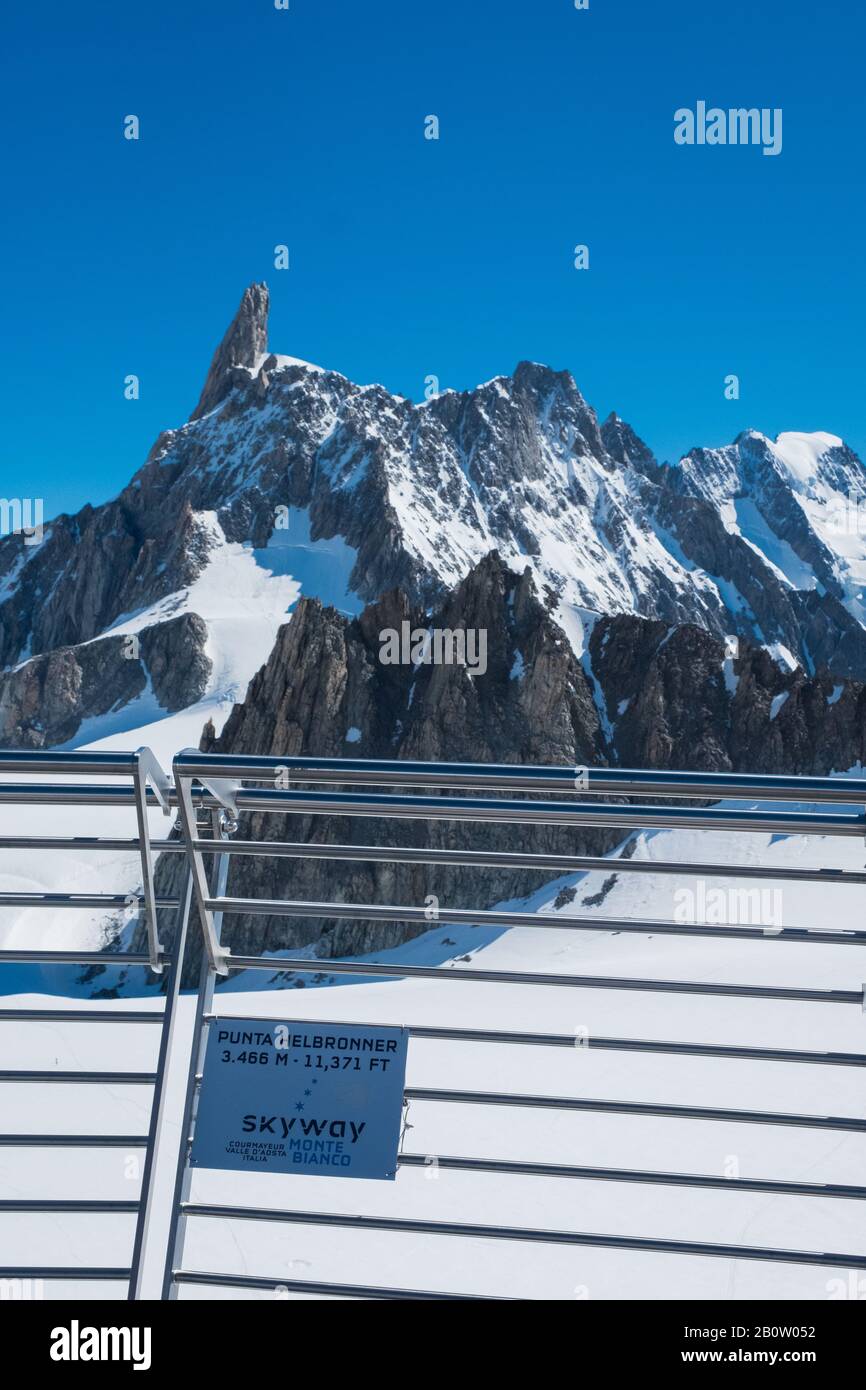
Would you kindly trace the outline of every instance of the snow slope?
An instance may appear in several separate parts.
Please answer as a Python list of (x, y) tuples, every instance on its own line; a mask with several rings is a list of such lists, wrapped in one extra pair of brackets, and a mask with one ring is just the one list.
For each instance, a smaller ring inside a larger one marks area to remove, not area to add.
[(866, 583), (866, 478), (862, 463), (839, 437), (826, 433), (781, 432), (774, 441), (752, 429), (723, 449), (695, 449), (678, 464), (685, 491), (710, 501), (719, 512), (728, 531), (746, 541), (782, 584), (795, 591), (831, 589), (861, 626), (866, 618), (863, 588)]

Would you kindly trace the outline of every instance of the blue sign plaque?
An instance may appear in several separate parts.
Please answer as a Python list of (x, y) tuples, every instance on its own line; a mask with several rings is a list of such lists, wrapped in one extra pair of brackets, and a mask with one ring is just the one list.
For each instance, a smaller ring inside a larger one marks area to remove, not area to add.
[(395, 1178), (401, 1125), (408, 1036), (406, 1028), (349, 1024), (225, 1017), (210, 1022), (190, 1163), (194, 1167), (388, 1180)]

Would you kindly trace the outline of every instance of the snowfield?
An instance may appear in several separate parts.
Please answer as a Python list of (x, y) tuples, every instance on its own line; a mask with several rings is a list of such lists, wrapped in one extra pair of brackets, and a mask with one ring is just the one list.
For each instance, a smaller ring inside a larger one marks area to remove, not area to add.
[[(308, 1176), (195, 1173), (192, 1201), (469, 1222), (866, 1255), (866, 1208), (863, 1201), (563, 1178), (446, 1171), (431, 1160), (457, 1155), (826, 1183), (863, 1184), (866, 1133), (607, 1114), (412, 1101), (402, 1147), (431, 1161), (423, 1168), (402, 1168), (395, 1183)], [(275, 988), (274, 976), (238, 976), (216, 999), (220, 1013), (296, 1020), (349, 1021), (588, 1034), (590, 1045), (571, 1048), (411, 1040), (406, 1085), (866, 1117), (862, 1072), (854, 1067), (655, 1055), (592, 1050), (593, 1035), (866, 1053), (860, 1006), (567, 988), (418, 980)], [(863, 1271), (440, 1235), (389, 1233), (209, 1218), (190, 1221), (183, 1267), (288, 1280), (321, 1280), (533, 1299), (825, 1299), (866, 1295)], [(862, 947), (696, 938), (524, 928), (499, 934), (469, 925), (443, 928), (374, 959), (440, 964), (456, 974), (467, 956), (486, 968), (860, 990), (863, 980)], [(158, 1034), (155, 1026), (0, 1022), (0, 1043), (7, 1068), (147, 1069), (155, 1060)], [(1, 1084), (5, 1131), (143, 1133), (150, 1090), (140, 1086), (6, 1084)], [(133, 1215), (1, 1215), (3, 1263), (125, 1265), (132, 1245)], [(133, 1197), (138, 1189), (135, 1166), (126, 1150), (64, 1151), (0, 1148), (0, 1186), (5, 1197)], [(641, 836), (636, 853), (647, 858), (863, 868), (864, 848), (852, 840), (673, 831)], [(561, 886), (578, 889), (562, 914), (676, 917), (690, 878), (620, 873), (597, 908), (582, 905), (610, 876), (598, 873), (564, 879), (528, 901), (549, 912)], [(778, 886), (785, 925), (862, 928), (861, 888), (720, 879), (706, 881), (705, 890)], [(185, 995), (158, 1183), (163, 1218), (170, 1191), (193, 999)], [(51, 1285), (45, 1296), (123, 1297), (122, 1285)], [(51, 991), (5, 999), (4, 1006), (62, 1006), (56, 971)], [(182, 1298), (296, 1296), (183, 1286)], [(161, 1235), (156, 1228), (148, 1258), (149, 1291), (158, 1289)], [(152, 998), (121, 1000), (122, 1007), (159, 1008)]]

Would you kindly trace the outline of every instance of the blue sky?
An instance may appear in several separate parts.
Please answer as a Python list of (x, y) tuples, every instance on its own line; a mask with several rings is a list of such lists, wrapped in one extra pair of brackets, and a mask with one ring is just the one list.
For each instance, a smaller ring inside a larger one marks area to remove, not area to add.
[[(195, 403), (211, 355), (247, 282), (266, 278), (272, 290), (271, 346), (419, 399), (430, 373), (445, 387), (467, 388), (530, 358), (568, 368), (601, 416), (616, 408), (664, 459), (696, 445), (729, 442), (742, 428), (830, 430), (866, 453), (862, 339), (864, 298), (862, 58), (866, 21), (850, 0), (592, 1), (584, 12), (570, 0), (439, 0), (434, 6), (395, 0), (291, 0), (288, 12), (265, 0), (72, 5), (49, 1), (7, 15), (0, 93), (4, 130), (2, 295), (7, 326), (0, 338), (5, 405), (0, 458), (0, 495), (44, 496), (46, 516), (113, 495), (140, 465), (160, 429), (184, 422)], [(678, 147), (673, 140), (673, 111), (703, 99), (711, 105), (783, 108), (784, 144), (778, 158), (751, 147)], [(139, 142), (123, 139), (123, 117), (134, 112), (142, 122)], [(576, 243), (590, 245), (590, 271), (572, 268)], [(275, 244), (290, 246), (291, 269), (273, 269)], [(123, 399), (126, 374), (141, 378), (140, 400)], [(740, 376), (740, 401), (723, 397), (727, 374)], [(440, 140), (422, 138), (428, 114), (440, 117)]]

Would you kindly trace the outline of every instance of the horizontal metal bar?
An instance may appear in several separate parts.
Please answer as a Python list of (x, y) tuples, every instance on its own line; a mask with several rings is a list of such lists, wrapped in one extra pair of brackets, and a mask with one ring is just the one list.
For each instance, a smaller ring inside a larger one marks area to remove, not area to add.
[[(790, 866), (671, 861), (619, 857), (567, 855), (376, 846), (335, 845), (297, 842), (229, 840), (220, 843), (219, 853), (244, 856), (297, 858), (316, 860), (422, 864), (490, 868), (521, 867), (528, 872), (587, 873), (596, 871), (745, 879), (814, 882), (863, 886), (866, 882), (866, 872), (823, 867), (799, 868)], [(139, 851), (138, 839), (112, 839), (93, 837), (19, 837), (0, 837), (0, 849), (25, 850)], [(186, 853), (185, 842), (177, 839), (153, 839), (150, 844), (154, 853)], [(213, 840), (197, 838), (191, 847), (203, 853), (215, 853)]]
[(10, 1266), (0, 1266), (0, 1279), (37, 1279), (50, 1280), (119, 1281), (128, 1282), (132, 1271), (128, 1268), (96, 1267)]
[(254, 1208), (184, 1203), (181, 1210), (189, 1217), (248, 1220), (418, 1234), (446, 1235), (473, 1238), (620, 1249), (649, 1252), (851, 1268), (866, 1268), (866, 1255), (799, 1250), (580, 1232), (376, 1216), (262, 1208)]
[(645, 1039), (637, 1039), (589, 1035), (578, 1039), (574, 1034), (557, 1034), (419, 1026), (409, 1027), (410, 1036), (425, 1039), (524, 1045), (552, 1046), (562, 1048), (713, 1057), (742, 1060), (778, 1061), (821, 1065), (866, 1066), (866, 1054), (839, 1052), (827, 1052)]
[(829, 812), (806, 813), (708, 808), (676, 808), (639, 805), (543, 802), (527, 800), (514, 801), (461, 798), (319, 792), (299, 792), (254, 788), (239, 791), (234, 798), (239, 810), (314, 815), (366, 816), (402, 819), (439, 820), (606, 827), (709, 828), (731, 831), (755, 831), (787, 834), (861, 836), (866, 832), (866, 815)]
[(513, 1045), (546, 1046), (592, 1050), (630, 1051), (659, 1054), (707, 1056), (738, 1060), (779, 1061), (806, 1064), (852, 1066), (866, 1066), (866, 1054), (768, 1048), (648, 1039), (617, 1038), (591, 1035), (558, 1034), (411, 1025), (408, 1030), (412, 1037), (429, 1040), (474, 1042)]
[[(787, 778), (757, 775), (645, 772), (620, 769), (534, 768), (426, 763), (369, 763), (364, 760), (254, 759), (202, 754), (185, 764), (182, 757), (175, 760), (176, 769), (186, 778), (195, 776), (273, 780), (286, 769), (305, 784), (441, 788), (451, 790), (519, 790), (583, 795), (677, 797), (699, 800), (731, 799), (860, 805), (866, 802), (866, 782), (862, 779), (824, 778)], [(74, 772), (80, 775), (131, 775), (135, 754), (45, 754), (13, 750), (0, 757), (0, 772)], [(17, 801), (134, 805), (133, 789), (122, 786), (57, 783), (0, 783), (0, 802)], [(198, 786), (192, 792), (194, 801), (216, 807), (218, 800)], [(151, 787), (147, 790), (149, 804), (160, 804)], [(171, 805), (177, 805), (176, 792), (170, 791)]]
[(24, 750), (0, 749), (0, 774), (23, 772), (33, 772), (41, 775), (73, 773), (80, 775), (133, 775), (136, 767), (136, 753), (121, 751), (72, 750), (65, 752), (50, 750)]
[[(127, 965), (150, 965), (150, 958), (146, 953), (134, 952), (88, 951), (22, 950), (14, 950), (3, 948), (0, 952), (0, 963), (75, 964), (93, 964), (106, 966)], [(173, 959), (171, 953), (162, 953), (160, 959), (166, 965)]]
[[(46, 850), (73, 850), (114, 852), (119, 851), (140, 851), (140, 841), (136, 838), (108, 838), (73, 836), (67, 837), (16, 836), (0, 837), (0, 849), (25, 850), (35, 849)], [(153, 852), (185, 852), (185, 846), (181, 840), (151, 839), (150, 844)]]
[[(105, 909), (122, 909), (131, 907), (130, 899), (139, 895), (120, 894), (24, 893), (0, 892), (0, 907), (30, 907), (60, 909), (80, 909), (84, 908)], [(175, 908), (179, 905), (177, 898), (156, 898), (156, 908)], [(140, 902), (143, 907), (144, 899), (140, 897)]]
[[(844, 930), (681, 923), (663, 920), (595, 916), (567, 916), (561, 913), (504, 911), (495, 909), (438, 908), (435, 920), (431, 921), (428, 908), (390, 905), (300, 901), (222, 896), (205, 898), (206, 909), (228, 913), (293, 917), (313, 917), (418, 924), (428, 930), (444, 925), (478, 924), (508, 928), (522, 927), (541, 929), (635, 933), (642, 935), (707, 936), (722, 938), (814, 944), (866, 944), (866, 933)], [(280, 959), (274, 955), (229, 957), (230, 968), (270, 968)]]
[(186, 777), (223, 777), (238, 780), (276, 780), (278, 774), (302, 783), (464, 789), (556, 791), (625, 796), (645, 795), (713, 799), (729, 798), (866, 804), (866, 779), (655, 771), (569, 766), (528, 767), (513, 765), (299, 757), (255, 757), (247, 755), (206, 754), (190, 750), (174, 758), (174, 769)]
[(134, 1213), (138, 1211), (139, 1203), (135, 1200), (106, 1199), (102, 1200), (75, 1200), (57, 1199), (43, 1200), (15, 1199), (13, 1200), (0, 1200), (0, 1214), (26, 1213), (41, 1214), (115, 1214)]
[(117, 1009), (94, 1010), (73, 1008), (67, 1009), (0, 1009), (0, 1022), (66, 1022), (156, 1024), (163, 1025), (163, 1015), (161, 1010), (148, 1012)]
[(570, 1165), (566, 1164), (400, 1153), (397, 1166), (475, 1172), (487, 1172), (523, 1176), (533, 1176), (665, 1186), (681, 1186), (703, 1188), (860, 1200), (866, 1199), (866, 1186), (857, 1186), (764, 1179), (736, 1178), (717, 1175)]
[[(133, 807), (137, 804), (133, 785), (21, 782), (0, 782), (0, 804), (31, 804)], [(216, 809), (221, 803), (208, 792), (197, 787), (191, 793), (194, 804)], [(150, 785), (145, 790), (147, 806), (161, 809), (162, 803)], [(167, 788), (164, 794), (169, 807), (177, 807), (177, 796), (173, 789)]]
[[(648, 860), (622, 857), (567, 855), (387, 846), (360, 846), (262, 840), (227, 840), (220, 846), (220, 853), (245, 856), (362, 862), (425, 864), (486, 868), (521, 868), (531, 872), (554, 872), (560, 874), (598, 871), (613, 874), (621, 872), (702, 877), (722, 877), (866, 885), (866, 873), (825, 867), (801, 868), (789, 866)], [(213, 852), (213, 841), (196, 838), (191, 847), (203, 852)], [(181, 842), (155, 841), (154, 849), (170, 846), (183, 849)]]
[[(526, 1046), (542, 1046), (578, 1050), (634, 1052), (667, 1055), (703, 1056), (739, 1060), (775, 1061), (806, 1064), (861, 1067), (866, 1065), (866, 1054), (785, 1049), (663, 1040), (549, 1033), (409, 1025), (407, 1031), (412, 1039)], [(321, 1033), (347, 1025), (331, 1022), (325, 1025), (312, 1020), (306, 1026)], [(207, 1021), (214, 1021), (214, 1015), (206, 1015)]]
[(59, 1083), (134, 1085), (138, 1084), (153, 1085), (156, 1079), (156, 1073), (41, 1070), (0, 1070), (0, 1084), (9, 1083)]
[(0, 1134), (0, 1147), (35, 1147), (86, 1148), (124, 1148), (147, 1147), (147, 1135), (132, 1136), (124, 1135), (102, 1135), (86, 1134), (82, 1135), (56, 1134)]
[(388, 1288), (377, 1286), (332, 1283), (320, 1281), (289, 1279), (280, 1277), (266, 1278), (261, 1276), (221, 1274), (201, 1271), (177, 1270), (172, 1273), (173, 1283), (222, 1287), (256, 1289), (271, 1292), (284, 1289), (290, 1292), (305, 1293), (325, 1297), (331, 1296), (370, 1300), (441, 1300), (458, 1301), (471, 1300), (516, 1301), (491, 1295), (482, 1295)]
[[(426, 787), (431, 789), (548, 792), (616, 796), (681, 797), (700, 800), (734, 799), (859, 805), (866, 802), (866, 780), (860, 779), (647, 771), (609, 768), (540, 767), (304, 758), (256, 758), (200, 754), (181, 754), (174, 760), (177, 772), (187, 778), (202, 777), (272, 781), (287, 774), (306, 784), (406, 787)], [(99, 752), (83, 750), (64, 753), (24, 750), (1, 750), (0, 774), (36, 773), (42, 775), (74, 773), (81, 776), (133, 776), (137, 754)], [(70, 792), (83, 794), (89, 790), (126, 794), (127, 788), (77, 786), (45, 783), (33, 785), (37, 793), (40, 786), (68, 801)], [(25, 790), (25, 784), (6, 784), (0, 788), (0, 800)]]
[(457, 1090), (425, 1087), (407, 1087), (404, 1092), (405, 1099), (437, 1103), (503, 1106), (507, 1107), (646, 1116), (679, 1120), (755, 1124), (836, 1131), (866, 1134), (866, 1119), (791, 1113), (588, 1098)]
[[(859, 1052), (792, 1052), (782, 1048), (754, 1048), (708, 1042), (669, 1042), (646, 1038), (613, 1038), (573, 1033), (531, 1033), (501, 1029), (471, 1029), (411, 1023), (407, 1028), (410, 1037), (425, 1042), (492, 1042), (503, 1047), (550, 1047), (607, 1052), (658, 1052), (664, 1054), (723, 1056), (763, 1062), (788, 1062), (825, 1063), (829, 1066), (866, 1066), (866, 1055)], [(352, 1029), (358, 1024), (332, 1021), (324, 1025), (312, 1019), (305, 1026), (312, 1030)], [(205, 1023), (221, 1023), (221, 1016), (216, 1013), (207, 1013), (202, 1017)], [(250, 1023), (257, 1023), (255, 1017), (250, 1017)]]
[[(529, 972), (485, 970), (465, 967), (419, 966), (316, 960), (314, 964), (308, 957), (289, 958), (279, 957), (283, 969), (298, 973), (355, 975), (377, 978), (423, 978), (443, 980), (560, 987), (723, 996), (852, 1005), (862, 1009), (864, 1002), (864, 991), (829, 990), (716, 983), (655, 980), (610, 976), (583, 976)], [(229, 957), (231, 969), (238, 969), (237, 958)]]
[[(135, 795), (133, 786), (105, 784), (59, 784), (32, 782), (33, 783), (0, 783), (0, 804), (48, 804), (57, 806), (70, 805), (86, 805), (135, 806)], [(148, 802), (154, 806), (159, 804), (154, 793), (148, 789)]]

